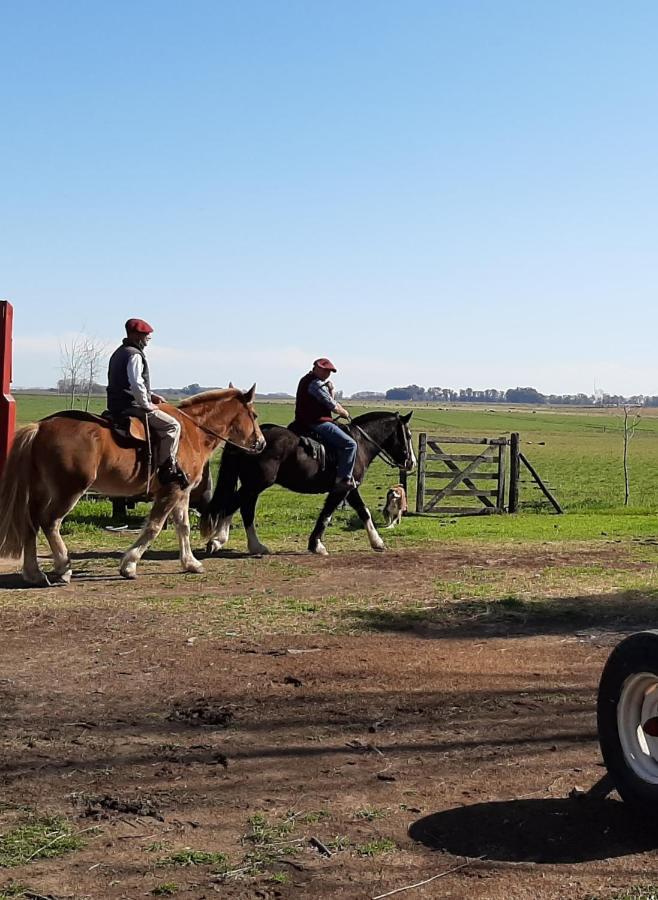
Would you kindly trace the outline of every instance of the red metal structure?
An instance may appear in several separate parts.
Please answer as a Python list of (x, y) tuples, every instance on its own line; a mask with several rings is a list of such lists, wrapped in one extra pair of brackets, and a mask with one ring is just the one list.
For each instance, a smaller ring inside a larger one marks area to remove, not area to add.
[(15, 402), (10, 392), (10, 388), (12, 376), (12, 341), (13, 307), (8, 301), (0, 301), (0, 376), (1, 380), (0, 389), (0, 473), (4, 466), (12, 443), (15, 429)]

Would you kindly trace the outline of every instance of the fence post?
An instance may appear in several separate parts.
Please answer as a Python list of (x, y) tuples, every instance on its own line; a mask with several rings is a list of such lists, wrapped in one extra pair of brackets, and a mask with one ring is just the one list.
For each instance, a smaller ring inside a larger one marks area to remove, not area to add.
[(506, 481), (507, 441), (505, 440), (498, 446), (498, 488), (496, 505), (500, 513), (505, 512), (505, 495)]
[(416, 513), (423, 513), (425, 504), (425, 475), (426, 455), (427, 433), (422, 432), (419, 434), (418, 457), (417, 486), (416, 499)]
[(10, 386), (12, 378), (12, 340), (13, 308), (10, 302), (2, 300), (0, 304), (0, 473), (4, 466), (13, 440), (15, 428), (15, 402), (10, 392)]
[(520, 468), (519, 447), (520, 443), (519, 438), (519, 433), (512, 432), (510, 436), (510, 475), (509, 498), (508, 510), (510, 514), (518, 511), (519, 489), (519, 480)]

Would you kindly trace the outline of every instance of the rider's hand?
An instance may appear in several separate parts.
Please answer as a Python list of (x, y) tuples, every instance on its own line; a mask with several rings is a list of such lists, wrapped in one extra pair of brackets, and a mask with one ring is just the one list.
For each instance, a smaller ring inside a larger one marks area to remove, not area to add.
[(165, 398), (157, 394), (153, 393), (151, 393), (151, 402), (157, 405), (166, 402)]
[(337, 404), (334, 410), (335, 414), (340, 417), (347, 419), (351, 418), (346, 409), (339, 404)]

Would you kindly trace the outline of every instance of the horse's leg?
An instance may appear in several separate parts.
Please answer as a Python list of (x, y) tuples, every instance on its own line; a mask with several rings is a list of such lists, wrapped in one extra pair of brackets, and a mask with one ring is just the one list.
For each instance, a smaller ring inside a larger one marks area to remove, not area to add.
[(340, 503), (344, 498), (344, 493), (334, 491), (329, 494), (326, 499), (324, 505), (309, 539), (308, 547), (309, 551), (321, 555), (328, 555), (328, 552), (322, 541), (325, 531), (331, 521), (332, 515)]
[(63, 518), (59, 518), (42, 527), (51, 549), (53, 555), (54, 569), (54, 573), (58, 581), (65, 583), (69, 583), (72, 576), (72, 567), (67, 548), (60, 534), (60, 529)]
[(256, 555), (266, 555), (270, 553), (269, 548), (260, 542), (254, 525), (256, 505), (258, 500), (259, 492), (253, 492), (243, 495), (241, 499), (240, 509), (247, 536), (248, 548), (248, 553)]
[(123, 556), (120, 566), (120, 573), (123, 577), (131, 579), (136, 577), (137, 564), (148, 547), (158, 535), (162, 529), (167, 517), (180, 499), (180, 489), (175, 486), (169, 486), (167, 490), (159, 495), (154, 502), (148, 521), (138, 538)]
[(206, 552), (211, 554), (220, 550), (226, 545), (229, 539), (233, 516), (233, 514), (229, 514), (219, 519), (214, 535), (207, 543), (206, 548)]
[(184, 571), (197, 574), (203, 574), (204, 571), (203, 566), (194, 556), (191, 549), (190, 540), (189, 510), (188, 497), (184, 496), (182, 500), (174, 506), (171, 514), (178, 535), (180, 547), (180, 558), (182, 567)]
[(241, 502), (241, 492), (238, 490), (229, 504), (223, 511), (223, 516), (219, 519), (214, 531), (207, 543), (206, 548), (207, 553), (211, 554), (220, 550), (228, 542), (233, 516), (239, 507)]
[(56, 510), (49, 510), (48, 518), (42, 521), (41, 526), (48, 541), (53, 555), (54, 573), (57, 577), (57, 581), (61, 583), (70, 583), (72, 575), (72, 566), (67, 547), (62, 538), (60, 532), (61, 524), (65, 515), (73, 509), (85, 491), (74, 494), (73, 498), (66, 503), (62, 503)]
[(25, 538), (23, 553), (22, 578), (29, 584), (40, 587), (45, 587), (50, 586), (50, 582), (38, 563), (37, 554), (37, 530), (30, 525), (28, 528)]
[(386, 549), (383, 541), (374, 525), (370, 512), (364, 503), (359, 493), (358, 488), (350, 492), (347, 496), (347, 501), (357, 513), (362, 521), (367, 532), (371, 547), (377, 551), (383, 551)]

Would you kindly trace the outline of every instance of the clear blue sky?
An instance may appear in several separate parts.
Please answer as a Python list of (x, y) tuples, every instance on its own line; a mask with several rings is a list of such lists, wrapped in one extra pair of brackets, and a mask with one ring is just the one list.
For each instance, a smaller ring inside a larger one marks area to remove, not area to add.
[(335, 383), (348, 392), (410, 383), (475, 388), (532, 385), (544, 391), (610, 391), (658, 393), (658, 54), (658, 3), (599, 0), (451, 0), (331, 0), (195, 0), (189, 3), (148, 0), (0, 0), (0, 205), (0, 295), (15, 304), (15, 385), (53, 385), (58, 377), (59, 344), (81, 329), (115, 346), (127, 316), (143, 316), (157, 328), (150, 353), (156, 385), (258, 383), (259, 391), (292, 390), (314, 356), (330, 355), (340, 370)]

